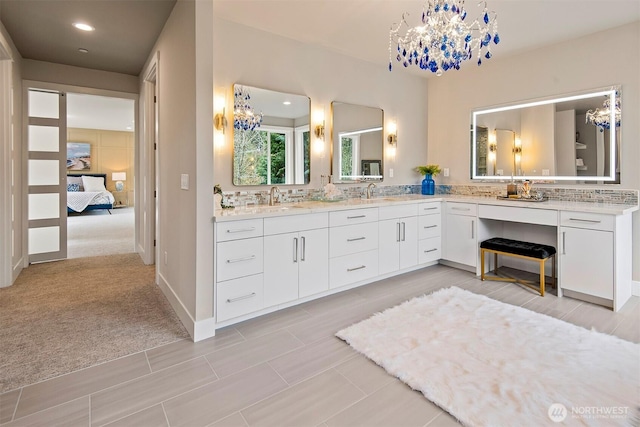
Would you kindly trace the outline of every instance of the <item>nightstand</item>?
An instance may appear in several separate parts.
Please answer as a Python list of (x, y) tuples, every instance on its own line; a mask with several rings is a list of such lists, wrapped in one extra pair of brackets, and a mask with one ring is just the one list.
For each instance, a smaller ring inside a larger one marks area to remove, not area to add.
[(112, 193), (114, 197), (114, 202), (113, 207), (114, 209), (128, 207), (129, 203), (128, 202), (128, 191), (124, 191), (118, 192), (117, 191)]

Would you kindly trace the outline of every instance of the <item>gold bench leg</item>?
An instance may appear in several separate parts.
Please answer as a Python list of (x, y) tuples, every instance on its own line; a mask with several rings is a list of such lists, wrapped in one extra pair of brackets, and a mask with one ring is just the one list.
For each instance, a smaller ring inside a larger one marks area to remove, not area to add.
[(485, 250), (483, 247), (481, 250), (481, 281), (484, 281), (485, 279)]
[(557, 284), (556, 269), (556, 254), (554, 254), (552, 258), (552, 273), (553, 285), (556, 290), (558, 288)]
[(544, 269), (545, 264), (545, 260), (544, 259), (540, 261), (540, 293), (542, 297), (544, 297), (545, 289), (545, 267)]

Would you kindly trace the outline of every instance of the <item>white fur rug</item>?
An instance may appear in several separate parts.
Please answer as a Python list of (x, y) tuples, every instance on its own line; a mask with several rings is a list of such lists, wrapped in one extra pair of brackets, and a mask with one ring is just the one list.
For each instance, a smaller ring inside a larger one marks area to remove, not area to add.
[(453, 287), (408, 301), (340, 331), (336, 335), (366, 356), (468, 426), (539, 426), (560, 424), (573, 425), (637, 425), (640, 400), (640, 345), (573, 325), (554, 318)]

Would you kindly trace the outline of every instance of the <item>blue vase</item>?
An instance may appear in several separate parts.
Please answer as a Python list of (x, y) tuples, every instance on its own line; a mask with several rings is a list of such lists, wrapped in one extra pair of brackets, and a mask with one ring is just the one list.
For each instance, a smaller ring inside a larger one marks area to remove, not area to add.
[(421, 194), (426, 195), (434, 195), (435, 193), (435, 182), (432, 178), (432, 174), (426, 174), (424, 179), (422, 181)]

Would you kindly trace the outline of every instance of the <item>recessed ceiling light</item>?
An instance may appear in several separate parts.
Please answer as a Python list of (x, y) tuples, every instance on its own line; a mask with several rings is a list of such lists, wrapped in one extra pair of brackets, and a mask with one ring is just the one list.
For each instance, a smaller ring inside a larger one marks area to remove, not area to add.
[(79, 47), (78, 52), (85, 54), (89, 53), (90, 52), (86, 49), (84, 48), (80, 48)]
[(286, 105), (291, 105), (291, 102), (289, 101), (284, 101), (283, 104)]
[(76, 22), (77, 23), (73, 23), (73, 26), (78, 29), (80, 30), (90, 32), (88, 31), (93, 31), (96, 29), (92, 26), (84, 23)]

